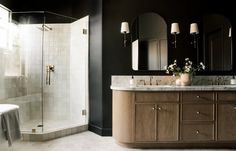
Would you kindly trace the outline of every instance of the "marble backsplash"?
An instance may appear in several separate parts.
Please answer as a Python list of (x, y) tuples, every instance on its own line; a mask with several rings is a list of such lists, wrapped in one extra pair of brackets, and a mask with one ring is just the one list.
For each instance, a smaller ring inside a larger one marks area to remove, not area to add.
[[(147, 85), (175, 85), (176, 76), (154, 76), (153, 75), (147, 76), (148, 75), (143, 76), (137, 75), (138, 76), (133, 76), (135, 85), (143, 85), (144, 83)], [(232, 76), (194, 76), (192, 79), (192, 85), (226, 85), (230, 84), (230, 79), (232, 79)], [(130, 75), (121, 75), (123, 76), (113, 75), (111, 79), (111, 85), (114, 86), (129, 86), (130, 83), (128, 82), (130, 81), (132, 76)], [(150, 82), (151, 80), (151, 84)]]

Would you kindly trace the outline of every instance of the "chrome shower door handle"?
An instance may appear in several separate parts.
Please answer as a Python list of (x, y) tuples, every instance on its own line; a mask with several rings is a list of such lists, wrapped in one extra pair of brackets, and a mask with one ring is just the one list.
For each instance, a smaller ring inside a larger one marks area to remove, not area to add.
[(51, 72), (54, 72), (55, 70), (55, 66), (53, 65), (47, 65), (46, 68), (46, 85), (50, 85), (51, 83)]
[(48, 85), (48, 81), (49, 73), (49, 66), (47, 64), (46, 69), (46, 85)]

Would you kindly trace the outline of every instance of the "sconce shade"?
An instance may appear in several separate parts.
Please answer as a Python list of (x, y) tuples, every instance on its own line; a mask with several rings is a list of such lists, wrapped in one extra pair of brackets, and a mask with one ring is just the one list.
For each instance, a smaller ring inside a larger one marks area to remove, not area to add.
[(180, 33), (179, 24), (177, 23), (172, 23), (171, 26), (171, 34), (179, 34)]
[(233, 36), (231, 34), (231, 30), (232, 30), (230, 26), (229, 31), (229, 37)]
[(190, 34), (199, 34), (199, 31), (197, 23), (191, 23), (190, 26)]
[(122, 22), (121, 25), (121, 33), (125, 34), (126, 33), (130, 33), (129, 26), (128, 22)]

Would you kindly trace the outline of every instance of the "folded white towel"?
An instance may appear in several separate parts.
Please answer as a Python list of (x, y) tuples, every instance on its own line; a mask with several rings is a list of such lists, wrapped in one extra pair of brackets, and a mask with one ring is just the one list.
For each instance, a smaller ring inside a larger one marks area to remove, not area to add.
[(10, 104), (0, 104), (0, 114), (5, 113), (3, 112), (7, 112), (11, 110), (19, 109), (19, 106), (18, 105)]

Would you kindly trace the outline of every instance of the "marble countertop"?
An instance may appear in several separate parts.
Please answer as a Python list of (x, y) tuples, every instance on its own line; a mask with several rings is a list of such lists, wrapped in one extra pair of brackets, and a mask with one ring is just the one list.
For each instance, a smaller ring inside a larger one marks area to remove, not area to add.
[(113, 90), (133, 91), (236, 91), (236, 85), (197, 85), (185, 86), (167, 85), (140, 85), (136, 86), (111, 86), (110, 88)]

